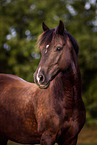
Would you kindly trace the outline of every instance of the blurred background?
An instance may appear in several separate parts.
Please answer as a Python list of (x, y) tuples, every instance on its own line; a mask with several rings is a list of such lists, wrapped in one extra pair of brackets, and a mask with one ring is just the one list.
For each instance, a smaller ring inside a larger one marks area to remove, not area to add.
[(40, 58), (40, 50), (38, 49), (36, 44), (38, 36), (42, 33), (42, 24), (43, 20), (48, 26), (48, 27), (53, 28), (57, 26), (59, 22), (59, 19), (63, 21), (68, 32), (74, 36), (78, 42), (80, 48), (79, 55), (79, 63), (81, 71), (82, 77), (82, 84), (83, 88), (82, 90), (83, 98), (86, 108), (87, 114), (86, 124), (79, 136), (78, 145), (97, 145), (97, 1), (95, 0), (37, 0), (0, 0), (0, 73), (4, 73), (13, 74), (18, 76), (30, 82), (33, 82), (33, 75), (38, 65)]

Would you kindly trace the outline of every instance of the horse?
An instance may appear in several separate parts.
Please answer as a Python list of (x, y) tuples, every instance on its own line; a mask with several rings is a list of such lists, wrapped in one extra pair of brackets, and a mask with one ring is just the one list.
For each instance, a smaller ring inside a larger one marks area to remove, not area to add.
[(85, 121), (86, 116), (85, 107), (82, 99), (81, 90), (81, 76), (78, 61), (78, 57), (79, 47), (76, 40), (71, 34), (67, 32), (62, 21), (60, 20), (59, 24), (56, 28), (50, 29), (43, 21), (43, 33), (39, 37), (37, 42), (38, 46), (41, 50), (41, 59), (37, 68), (34, 74), (34, 79), (35, 83), (30, 83), (16, 76), (8, 74), (0, 74), (0, 145), (6, 145), (8, 140), (10, 140), (18, 143), (27, 144), (53, 145), (54, 143), (58, 143), (58, 145), (76, 145), (79, 132), (83, 128)]

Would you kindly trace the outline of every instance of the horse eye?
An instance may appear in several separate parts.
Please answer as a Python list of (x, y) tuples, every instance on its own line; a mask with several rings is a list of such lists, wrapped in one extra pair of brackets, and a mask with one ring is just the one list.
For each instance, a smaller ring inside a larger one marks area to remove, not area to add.
[(57, 51), (61, 51), (63, 48), (64, 47), (57, 47)]

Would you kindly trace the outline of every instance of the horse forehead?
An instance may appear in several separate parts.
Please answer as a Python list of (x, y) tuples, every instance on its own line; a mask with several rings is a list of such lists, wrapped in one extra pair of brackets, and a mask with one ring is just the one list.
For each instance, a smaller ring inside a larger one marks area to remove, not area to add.
[[(56, 46), (58, 43), (63, 44), (65, 40), (66, 39), (58, 35), (55, 36), (51, 38), (53, 39), (50, 41), (47, 42), (49, 43), (45, 42), (47, 43), (44, 42), (41, 46), (41, 47), (46, 49), (47, 51), (51, 45), (52, 47)], [(45, 46), (45, 47), (44, 48), (44, 46)]]
[(46, 47), (45, 53), (47, 53), (48, 52), (49, 44), (47, 44)]
[(51, 45), (47, 44), (46, 47), (46, 49)]
[(59, 35), (55, 36), (52, 40), (52, 43), (55, 44), (60, 43), (64, 43), (64, 42), (66, 38), (67, 37), (65, 37)]

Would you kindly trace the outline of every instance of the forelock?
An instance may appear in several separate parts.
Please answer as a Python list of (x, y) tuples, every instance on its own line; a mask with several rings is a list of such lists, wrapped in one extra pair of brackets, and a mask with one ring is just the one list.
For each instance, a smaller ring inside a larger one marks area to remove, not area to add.
[(47, 31), (42, 33), (39, 37), (37, 43), (38, 41), (38, 44), (39, 48), (42, 44), (46, 45), (50, 43), (52, 40), (53, 36), (54, 32), (53, 34), (54, 30), (55, 29), (51, 29)]

